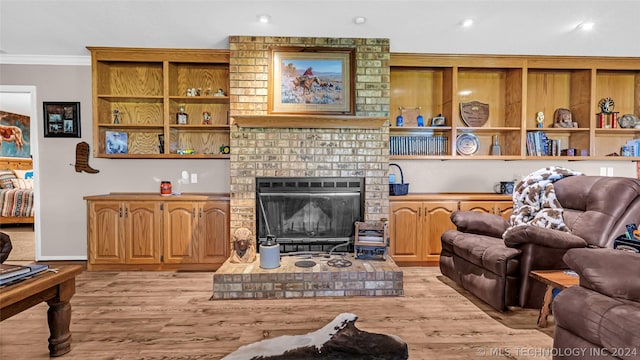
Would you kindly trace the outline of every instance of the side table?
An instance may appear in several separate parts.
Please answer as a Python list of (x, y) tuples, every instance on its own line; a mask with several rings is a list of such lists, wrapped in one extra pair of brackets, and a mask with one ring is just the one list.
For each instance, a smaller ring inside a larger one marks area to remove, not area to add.
[(537, 324), (540, 327), (547, 327), (547, 318), (550, 312), (550, 307), (553, 296), (553, 290), (558, 289), (562, 290), (568, 287), (580, 284), (579, 283), (579, 277), (570, 270), (535, 270), (530, 272), (530, 277), (531, 277), (547, 285), (542, 306), (538, 319)]
[(50, 332), (49, 343), (50, 356), (54, 357), (69, 353), (71, 342), (71, 333), (69, 329), (71, 317), (71, 306), (69, 302), (75, 291), (75, 277), (83, 271), (82, 266), (78, 265), (59, 266), (55, 271), (46, 271), (11, 285), (0, 288), (0, 320), (5, 320), (23, 311), (44, 301), (49, 305), (48, 314), (48, 323)]

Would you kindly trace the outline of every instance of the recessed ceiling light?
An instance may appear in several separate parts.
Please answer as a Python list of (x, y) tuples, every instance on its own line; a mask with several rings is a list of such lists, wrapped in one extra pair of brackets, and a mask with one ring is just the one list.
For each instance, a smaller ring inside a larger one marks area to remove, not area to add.
[(354, 23), (360, 25), (366, 23), (367, 19), (367, 18), (362, 16), (358, 16), (353, 19)]
[(578, 25), (577, 28), (581, 30), (588, 31), (593, 29), (595, 24), (593, 23), (595, 22), (583, 22)]
[(461, 24), (462, 27), (468, 27), (472, 26), (474, 22), (473, 19), (466, 19), (462, 21)]
[(257, 17), (259, 22), (265, 24), (270, 22), (270, 16), (265, 14), (261, 15), (258, 15)]

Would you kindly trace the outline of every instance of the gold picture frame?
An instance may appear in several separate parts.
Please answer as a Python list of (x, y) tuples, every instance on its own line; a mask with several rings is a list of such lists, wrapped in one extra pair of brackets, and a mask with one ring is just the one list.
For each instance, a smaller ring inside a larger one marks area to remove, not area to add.
[(268, 112), (282, 114), (328, 114), (353, 115), (355, 107), (355, 81), (353, 77), (355, 64), (354, 49), (332, 48), (291, 47), (287, 48), (271, 48), (271, 64), (269, 82), (269, 93)]

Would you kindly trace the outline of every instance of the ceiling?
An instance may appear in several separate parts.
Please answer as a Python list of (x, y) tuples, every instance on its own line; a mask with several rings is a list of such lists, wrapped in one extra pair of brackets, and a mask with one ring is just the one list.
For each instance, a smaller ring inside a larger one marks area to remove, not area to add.
[[(398, 0), (394, 1), (364, 0), (283, 0), (279, 1), (157, 0), (0, 0), (0, 63), (10, 63), (50, 57), (69, 57), (88, 58), (87, 46), (206, 48), (228, 48), (228, 35), (348, 37), (373, 37), (390, 38), (392, 52), (571, 55), (640, 56), (640, 42), (637, 38), (640, 14), (640, 0), (619, 1), (559, 0)], [(596, 27), (590, 32), (580, 31), (575, 27), (583, 21), (593, 21)], [(270, 24), (259, 23), (256, 17), (261, 14), (270, 14)], [(467, 17), (475, 20), (474, 26), (464, 29), (460, 24)], [(358, 16), (366, 17), (365, 24), (356, 24), (353, 19)]]

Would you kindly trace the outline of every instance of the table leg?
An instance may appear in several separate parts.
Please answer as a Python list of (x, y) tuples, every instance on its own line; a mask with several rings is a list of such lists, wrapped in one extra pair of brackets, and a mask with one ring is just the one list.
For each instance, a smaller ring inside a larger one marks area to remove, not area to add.
[(71, 333), (69, 329), (71, 317), (71, 306), (68, 300), (64, 301), (51, 300), (47, 302), (49, 306), (48, 313), (48, 323), (50, 332), (49, 345), (50, 356), (55, 357), (68, 353), (71, 349)]
[(550, 312), (550, 306), (552, 299), (553, 290), (553, 286), (547, 284), (546, 290), (544, 296), (543, 302), (538, 319), (537, 324), (540, 327), (547, 327), (547, 318)]

